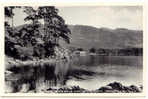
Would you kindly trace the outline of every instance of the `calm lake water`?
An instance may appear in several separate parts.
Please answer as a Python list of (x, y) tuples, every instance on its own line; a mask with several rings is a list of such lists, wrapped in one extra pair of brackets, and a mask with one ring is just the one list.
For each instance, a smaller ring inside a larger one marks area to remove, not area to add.
[[(95, 72), (95, 75), (80, 75), (82, 79), (74, 78), (74, 77), (70, 79), (66, 82), (66, 85), (74, 85), (74, 86), (78, 85), (83, 88), (90, 90), (92, 90), (97, 89), (110, 83), (115, 81), (120, 82), (125, 85), (133, 85), (131, 84), (138, 85), (142, 85), (142, 77), (143, 71), (142, 56), (102, 56), (92, 55), (89, 55), (85, 56), (80, 56), (75, 59), (73, 64), (72, 67), (73, 68), (84, 70), (86, 70), (90, 72)], [(48, 68), (40, 68), (39, 71), (36, 71), (38, 75), (34, 74), (35, 70), (35, 68), (29, 68), (24, 67), (26, 68), (22, 70), (18, 70), (18, 73), (11, 75), (10, 79), (11, 78), (21, 79), (24, 78), (23, 80), (24, 84), (26, 82), (31, 82), (34, 77), (36, 77), (42, 81), (35, 84), (39, 84), (41, 85), (36, 85), (39, 90), (40, 88), (38, 87), (46, 87), (44, 88), (50, 87), (45, 84), (43, 84), (43, 83), (45, 76), (48, 76), (49, 79), (53, 77), (52, 75), (47, 75), (49, 74), (45, 72), (53, 72), (53, 71), (50, 67), (50, 71)], [(13, 79), (10, 84), (10, 82), (6, 82), (6, 92), (12, 92), (9, 90), (12, 90), (12, 86), (13, 87), (23, 83), (21, 82), (12, 85)], [(51, 84), (53, 83), (51, 82), (45, 82)], [(25, 86), (27, 86), (28, 85), (23, 85)]]
[(143, 69), (142, 56), (104, 56), (91, 55), (87, 56), (80, 56), (75, 64), (79, 65), (78, 66), (97, 73), (98, 74), (91, 77), (85, 76), (83, 77), (88, 79), (83, 80), (73, 79), (68, 81), (67, 84), (68, 85), (78, 85), (83, 88), (87, 89), (92, 90), (99, 88), (108, 84), (115, 81), (120, 82), (125, 85), (132, 85), (130, 84), (138, 85), (142, 85), (143, 77), (142, 78), (143, 73)]

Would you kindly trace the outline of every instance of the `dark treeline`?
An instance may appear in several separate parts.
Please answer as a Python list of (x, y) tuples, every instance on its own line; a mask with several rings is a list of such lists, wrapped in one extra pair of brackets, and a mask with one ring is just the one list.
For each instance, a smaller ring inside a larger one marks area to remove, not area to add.
[(97, 49), (93, 49), (93, 51), (91, 47), (90, 52), (92, 52), (92, 51), (99, 55), (104, 55), (109, 56), (107, 55), (116, 56), (142, 56), (143, 54), (143, 48), (132, 48), (118, 49), (102, 49), (104, 48)]
[(69, 50), (73, 51), (71, 52), (76, 51), (82, 51), (91, 53), (103, 56), (142, 56), (143, 54), (143, 48), (123, 48), (117, 49), (113, 48), (115, 49), (100, 48), (98, 49), (93, 47), (89, 49), (80, 48), (79, 46), (79, 48), (75, 47), (69, 47)]

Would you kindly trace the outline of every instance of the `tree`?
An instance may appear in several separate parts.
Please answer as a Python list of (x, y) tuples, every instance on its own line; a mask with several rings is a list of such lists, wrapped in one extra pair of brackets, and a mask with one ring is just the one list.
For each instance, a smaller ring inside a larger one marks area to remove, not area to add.
[(17, 31), (16, 32), (13, 26), (13, 17), (14, 15), (13, 10), (16, 8), (21, 8), (18, 6), (8, 6), (6, 8), (5, 6), (5, 11), (4, 11), (5, 13), (5, 17), (8, 18), (12, 19), (12, 24), (10, 27), (10, 23), (9, 25), (8, 21), (5, 20), (5, 31), (6, 35), (14, 36)]
[(25, 19), (23, 20), (27, 21), (31, 21), (31, 23), (32, 24), (28, 25), (21, 30), (23, 30), (27, 32), (26, 34), (26, 38), (27, 37), (29, 38), (26, 40), (30, 40), (30, 41), (32, 44), (33, 45), (37, 44), (37, 38), (38, 40), (41, 36), (41, 34), (39, 32), (39, 28), (41, 25), (42, 24), (38, 21), (40, 18), (38, 14), (38, 11), (34, 9), (31, 7), (24, 7), (24, 11), (27, 15)]
[[(26, 30), (27, 30), (24, 34), (25, 29), (24, 29), (25, 27), (19, 31), (15, 28), (13, 26), (13, 21), (12, 22), (12, 28), (6, 20), (5, 22), (5, 54), (12, 57), (16, 58), (20, 58), (20, 55), (23, 53), (19, 50), (22, 50), (21, 46), (22, 47), (24, 47), (25, 48), (27, 44), (26, 44), (28, 40), (29, 40), (31, 39), (25, 37), (31, 37), (30, 33), (29, 35), (30, 32), (28, 26)], [(13, 16), (14, 16), (13, 10), (16, 8), (22, 8), (18, 6), (8, 6), (10, 7), (5, 7), (5, 17), (10, 18), (12, 18), (12, 20), (13, 20)], [(19, 53), (20, 51), (21, 53)]]
[[(5, 36), (7, 45), (6, 43), (6, 45), (8, 50), (10, 49), (10, 43), (7, 42), (8, 41), (10, 41), (12, 44), (11, 48), (15, 48), (15, 46), (16, 44), (20, 46), (21, 47), (28, 47), (31, 45), (35, 50), (40, 49), (44, 49), (46, 53), (44, 54), (48, 56), (54, 54), (54, 47), (59, 45), (59, 39), (61, 39), (61, 38), (67, 42), (67, 43), (71, 43), (70, 42), (69, 34), (71, 33), (68, 27), (65, 23), (64, 19), (60, 16), (58, 14), (58, 8), (57, 10), (54, 6), (40, 7), (36, 10), (32, 7), (28, 7), (21, 7), (24, 9), (24, 13), (28, 14), (24, 20), (26, 21), (30, 21), (32, 23), (30, 24), (26, 24), (20, 29), (14, 33), (14, 31), (7, 22), (5, 22), (5, 26), (9, 27), (6, 30), (6, 36)], [(5, 9), (5, 16), (10, 18), (14, 15), (13, 10), (14, 8), (18, 8), (16, 7), (11, 7), (13, 8), (7, 7)], [(38, 21), (41, 19), (45, 20), (44, 21), (44, 31), (42, 31), (41, 23)], [(39, 52), (41, 51), (37, 51), (35, 52)], [(16, 49), (19, 48), (18, 46)], [(14, 28), (14, 29), (18, 30), (15, 28)], [(39, 47), (41, 48), (38, 48)]]
[(32, 21), (33, 26), (38, 23), (39, 16), (37, 10), (36, 10), (31, 7), (24, 7), (24, 11), (28, 16), (23, 20), (28, 21)]
[(71, 43), (70, 42), (69, 34), (71, 33), (66, 24), (65, 23), (64, 19), (58, 15), (58, 9), (57, 9), (53, 6), (50, 6), (46, 7), (39, 7), (38, 12), (38, 13), (44, 20), (45, 36), (46, 34), (45, 39), (45, 41), (50, 42), (54, 44), (58, 44), (59, 43), (59, 39), (60, 37), (64, 39), (67, 43)]
[[(16, 7), (10, 6), (9, 7), (5, 7), (5, 17), (8, 18), (12, 19), (12, 27), (9, 26), (11, 25), (8, 23), (9, 22), (5, 20), (5, 28), (6, 32), (8, 30), (10, 30), (10, 27), (12, 29), (11, 33), (14, 33), (13, 32), (13, 15), (14, 17), (13, 9)], [(10, 33), (10, 31), (8, 32), (6, 33)]]
[(78, 51), (84, 51), (84, 49), (82, 48), (77, 48)]
[(12, 21), (12, 25), (11, 25), (13, 29), (13, 18), (14, 14), (13, 10), (16, 8), (22, 8), (18, 6), (8, 6), (6, 7), (5, 8), (5, 17), (10, 18), (11, 18)]
[[(31, 36), (27, 39), (30, 39), (35, 38), (32, 41), (36, 43), (37, 44), (38, 44), (37, 39), (41, 39), (39, 40), (43, 42), (43, 44), (41, 45), (46, 51), (46, 55), (49, 56), (54, 53), (54, 47), (57, 45), (59, 45), (59, 39), (61, 38), (67, 42), (67, 43), (71, 43), (70, 42), (69, 34), (71, 33), (69, 29), (68, 30), (68, 26), (65, 23), (64, 19), (58, 15), (58, 9), (57, 9), (53, 6), (47, 6), (43, 7), (40, 7), (36, 10), (31, 7), (24, 7), (24, 11), (27, 15), (27, 17), (23, 20), (27, 21), (31, 21), (32, 24), (29, 25), (30, 29), (28, 32), (28, 27), (25, 27), (24, 30), (26, 30), (30, 35)], [(38, 29), (39, 29), (40, 25), (39, 24), (39, 20), (42, 19), (44, 20), (44, 33), (40, 33)], [(40, 34), (45, 34), (43, 35)]]
[(5, 20), (5, 54), (7, 54), (9, 56), (14, 56), (16, 54), (16, 50), (15, 50), (14, 46), (16, 42), (16, 39), (12, 38), (14, 37), (13, 22), (13, 15), (14, 17), (13, 9), (16, 7), (12, 6), (8, 6), (10, 7), (5, 7), (4, 11), (5, 9), (5, 17), (8, 18), (12, 19), (12, 28), (9, 24), (8, 21)]
[(94, 48), (92, 48), (88, 51), (91, 53), (95, 53), (96, 51), (96, 49)]
[[(68, 43), (70, 43), (70, 41), (69, 34), (71, 33), (69, 29), (68, 30), (68, 26), (65, 23), (64, 19), (60, 16), (58, 14), (58, 9), (57, 9), (53, 6), (48, 6), (44, 7), (39, 7), (38, 10), (38, 15), (41, 16), (39, 17), (44, 19), (44, 30), (45, 34), (44, 38), (45, 44), (46, 45), (45, 48), (47, 51), (47, 52), (53, 51), (54, 46), (59, 45), (59, 39), (62, 38)], [(46, 53), (48, 54), (50, 53)]]
[(12, 6), (8, 6), (10, 7), (5, 7), (5, 17), (12, 18), (14, 16), (13, 9), (16, 7)]

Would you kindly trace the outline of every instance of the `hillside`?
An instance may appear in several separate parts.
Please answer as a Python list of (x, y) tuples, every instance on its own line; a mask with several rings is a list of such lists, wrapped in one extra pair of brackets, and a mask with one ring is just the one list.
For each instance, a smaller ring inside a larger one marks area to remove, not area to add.
[(70, 25), (69, 28), (70, 28), (72, 33), (71, 38), (71, 45), (69, 46), (81, 47), (87, 49), (92, 48), (90, 47), (101, 48), (105, 48), (109, 49), (120, 48), (135, 47), (142, 48), (142, 39), (143, 35), (142, 31), (138, 30), (130, 30), (122, 28), (113, 29), (103, 28), (97, 28), (89, 26), (79, 25)]
[[(106, 28), (96, 28), (91, 26), (81, 25), (69, 25), (69, 29), (71, 30), (71, 36), (70, 34), (71, 39), (71, 43), (69, 44), (65, 44), (65, 42), (61, 40), (60, 44), (61, 43), (64, 46), (80, 47), (86, 49), (90, 49), (92, 47), (98, 48), (115, 49), (115, 48), (120, 49), (129, 47), (133, 48), (134, 47), (138, 48), (142, 48), (143, 36), (143, 31), (139, 30), (131, 30), (123, 28), (112, 29)], [(17, 29), (21, 29), (23, 26), (24, 25), (17, 27)], [(40, 32), (43, 32), (43, 27), (41, 27)]]

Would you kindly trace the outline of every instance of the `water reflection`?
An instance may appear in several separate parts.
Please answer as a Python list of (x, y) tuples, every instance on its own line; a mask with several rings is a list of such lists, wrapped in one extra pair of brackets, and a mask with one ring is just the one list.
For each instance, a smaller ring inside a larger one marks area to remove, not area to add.
[(76, 61), (76, 65), (80, 65), (91, 66), (100, 66), (98, 65), (108, 64), (108, 66), (113, 65), (121, 65), (136, 66), (142, 66), (142, 57), (140, 56), (105, 56), (93, 55), (89, 55), (87, 56), (83, 56), (77, 57), (79, 58), (77, 63)]
[[(125, 85), (132, 85), (130, 84), (138, 85), (142, 85), (143, 77), (142, 78), (143, 71), (142, 60), (142, 56), (101, 56), (92, 55), (85, 57), (83, 56), (79, 57), (79, 60), (81, 61), (78, 62), (79, 66), (80, 66), (89, 70), (89, 71), (93, 71), (96, 72), (96, 75), (92, 76), (91, 79), (79, 80), (75, 80), (75, 79), (67, 81), (67, 85), (78, 85), (83, 88), (91, 90), (91, 89), (93, 90), (105, 85), (106, 85), (112, 82), (116, 81), (120, 82)], [(84, 76), (85, 79), (88, 76)]]
[[(66, 84), (69, 85), (78, 85), (83, 88), (88, 89), (96, 89), (104, 85), (114, 81), (118, 81), (123, 83), (124, 84), (142, 84), (142, 57), (140, 56), (102, 56), (92, 55), (89, 55), (85, 56), (80, 56), (74, 61), (72, 66), (73, 68), (77, 67), (77, 69), (81, 70), (85, 70), (89, 72), (94, 72), (97, 74), (95, 75), (91, 75), (88, 77), (87, 72), (71, 72), (74, 73), (80, 74), (76, 76), (80, 76), (82, 77), (77, 77), (77, 79), (72, 79), (74, 78), (69, 79)], [(6, 92), (26, 92), (32, 90), (35, 92), (42, 92), (44, 88), (45, 90), (50, 87), (55, 86), (57, 82), (56, 81), (54, 73), (54, 66), (40, 66), (36, 67), (26, 66), (25, 67), (17, 68), (13, 74), (9, 75), (9, 77), (6, 77)], [(80, 78), (82, 78), (81, 80), (77, 80)]]

